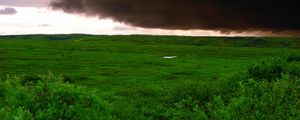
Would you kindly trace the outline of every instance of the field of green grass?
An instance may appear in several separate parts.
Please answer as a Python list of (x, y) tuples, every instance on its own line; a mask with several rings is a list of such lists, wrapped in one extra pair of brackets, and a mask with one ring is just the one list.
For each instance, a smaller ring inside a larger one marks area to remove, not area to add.
[[(56, 75), (62, 74), (65, 80), (76, 85), (82, 85), (89, 89), (93, 89), (97, 90), (96, 94), (111, 106), (113, 116), (122, 119), (167, 119), (175, 113), (170, 108), (182, 98), (195, 95), (195, 91), (202, 91), (197, 86), (205, 87), (204, 92), (210, 93), (216, 90), (215, 86), (222, 84), (224, 80), (229, 78), (240, 72), (246, 71), (249, 65), (253, 64), (264, 58), (276, 56), (280, 57), (294, 53), (300, 53), (300, 38), (275, 38), (267, 37), (263, 38), (255, 37), (191, 37), (169, 36), (145, 36), (141, 35), (123, 36), (105, 36), (83, 35), (26, 35), (22, 36), (0, 36), (0, 78), (5, 79), (7, 75), (24, 74), (26, 78), (34, 79), (40, 74), (47, 74), (50, 72)], [(166, 56), (177, 56), (176, 58), (170, 59), (163, 58)]]

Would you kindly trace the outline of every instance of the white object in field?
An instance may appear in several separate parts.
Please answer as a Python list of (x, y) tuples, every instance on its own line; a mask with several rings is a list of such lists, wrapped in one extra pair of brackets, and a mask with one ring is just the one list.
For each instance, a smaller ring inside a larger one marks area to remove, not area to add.
[(177, 57), (178, 56), (165, 56), (162, 58), (169, 59), (173, 59)]

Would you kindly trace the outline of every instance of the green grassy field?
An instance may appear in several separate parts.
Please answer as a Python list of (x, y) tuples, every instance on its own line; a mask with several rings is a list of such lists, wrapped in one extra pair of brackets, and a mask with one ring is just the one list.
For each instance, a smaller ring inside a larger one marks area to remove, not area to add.
[[(191, 37), (169, 36), (144, 36), (140, 35), (124, 36), (104, 36), (82, 35), (27, 35), (25, 36), (0, 36), (0, 75), (3, 79), (9, 74), (23, 74), (28, 77), (33, 78), (39, 74), (46, 74), (50, 72), (57, 75), (62, 74), (66, 80), (77, 85), (83, 85), (90, 89), (96, 89), (99, 97), (103, 99), (111, 105), (113, 114), (119, 118), (124, 119), (164, 119), (160, 113), (166, 113), (166, 107), (175, 100), (174, 95), (190, 86), (204, 86), (209, 87), (213, 92), (214, 86), (218, 86), (223, 80), (228, 78), (239, 72), (245, 71), (249, 65), (269, 56), (282, 56), (293, 53), (300, 53), (300, 38), (285, 38), (227, 37)], [(178, 56), (173, 59), (165, 59), (164, 56)], [(192, 93), (186, 93), (192, 95)]]

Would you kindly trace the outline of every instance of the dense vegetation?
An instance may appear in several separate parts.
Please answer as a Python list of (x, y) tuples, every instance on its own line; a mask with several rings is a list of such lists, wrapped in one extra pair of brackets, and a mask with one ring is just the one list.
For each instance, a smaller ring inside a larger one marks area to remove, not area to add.
[[(299, 91), (300, 81), (300, 69), (299, 42), (298, 38), (229, 38), (154, 36), (108, 36), (70, 35), (52, 36), (36, 35), (34, 36), (8, 36), (0, 37), (0, 68), (1, 72), (0, 93), (0, 119), (85, 119), (123, 119), (299, 119), (300, 111)], [(179, 56), (174, 59), (164, 59), (163, 56)], [(40, 75), (49, 71), (56, 75)], [(7, 74), (24, 74), (16, 76), (7, 76)], [(56, 77), (59, 73), (63, 75)], [(88, 87), (77, 87), (83, 85)], [(94, 90), (98, 92), (89, 92)]]
[(7, 119), (28, 120), (32, 119), (45, 120), (72, 119), (76, 120), (87, 119), (109, 119), (109, 111), (108, 106), (96, 97), (94, 93), (90, 91), (86, 91), (83, 87), (76, 87), (76, 86), (63, 82), (62, 76), (56, 77), (51, 74), (47, 76), (40, 76), (40, 78), (35, 80), (33, 79), (27, 79), (21, 76), (10, 76), (5, 80), (0, 81), (0, 119)]

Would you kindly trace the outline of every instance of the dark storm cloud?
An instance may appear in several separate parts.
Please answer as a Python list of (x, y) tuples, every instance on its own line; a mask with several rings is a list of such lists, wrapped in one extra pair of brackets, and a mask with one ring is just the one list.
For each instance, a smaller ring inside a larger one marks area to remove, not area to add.
[(0, 15), (12, 15), (17, 13), (17, 12), (14, 8), (8, 7), (6, 8), (0, 9)]
[(281, 1), (255, 0), (55, 0), (50, 4), (55, 9), (61, 9), (69, 13), (78, 13), (88, 15), (95, 15), (101, 18), (110, 18), (120, 22), (135, 26), (147, 28), (178, 29), (186, 30), (193, 29), (197, 29), (216, 30), (224, 32), (224, 33), (233, 31), (237, 32), (252, 31), (262, 31), (283, 32), (294, 32), (298, 34), (300, 30), (300, 10), (296, 1), (288, 0)]

